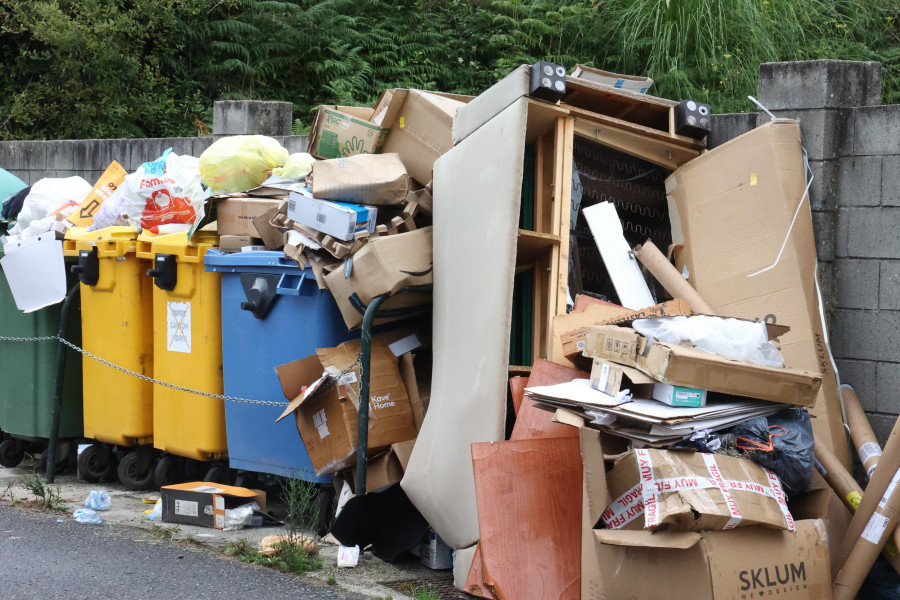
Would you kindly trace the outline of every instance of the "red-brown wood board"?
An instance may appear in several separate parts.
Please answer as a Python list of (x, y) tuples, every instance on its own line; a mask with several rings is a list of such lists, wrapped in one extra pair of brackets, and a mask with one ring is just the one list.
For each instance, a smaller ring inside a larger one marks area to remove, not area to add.
[[(516, 421), (510, 438), (511, 440), (562, 437), (578, 437), (578, 429), (553, 422), (553, 413), (535, 407), (534, 402), (525, 395), (522, 401), (516, 417)], [(527, 387), (550, 385), (567, 382), (577, 378), (589, 378), (589, 374), (574, 368), (563, 366), (543, 359), (539, 359), (534, 362), (531, 374), (528, 380)]]
[(581, 562), (582, 464), (578, 437), (476, 443), (472, 447), (480, 537), (479, 545), (484, 584), (499, 600), (518, 600), (526, 598), (537, 600), (578, 600), (580, 592)]
[(509, 379), (509, 385), (513, 403), (514, 413), (518, 415), (524, 394), (525, 387), (527, 387), (528, 377), (516, 376)]

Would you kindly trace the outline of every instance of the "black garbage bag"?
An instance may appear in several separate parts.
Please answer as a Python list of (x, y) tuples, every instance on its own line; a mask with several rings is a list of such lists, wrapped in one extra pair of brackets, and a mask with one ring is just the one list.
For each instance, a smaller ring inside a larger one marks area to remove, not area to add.
[(879, 556), (865, 580), (857, 595), (857, 598), (869, 600), (895, 600), (900, 598), (900, 576), (883, 556)]
[(25, 198), (27, 197), (31, 190), (31, 186), (29, 186), (12, 195), (3, 202), (2, 209), (0, 212), (0, 217), (11, 221), (16, 219), (23, 206)]
[(815, 466), (814, 441), (810, 417), (804, 409), (790, 408), (768, 417), (758, 417), (744, 422), (736, 426), (733, 431), (736, 447), (749, 453), (748, 457), (757, 464), (772, 471), (778, 476), (787, 495), (794, 496), (803, 493), (809, 488)]

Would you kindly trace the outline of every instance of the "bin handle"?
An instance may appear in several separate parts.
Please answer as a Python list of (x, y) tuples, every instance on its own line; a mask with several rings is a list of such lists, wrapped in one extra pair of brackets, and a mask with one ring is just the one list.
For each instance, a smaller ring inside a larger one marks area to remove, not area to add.
[(303, 283), (306, 279), (306, 272), (298, 276), (296, 275), (283, 274), (280, 279), (277, 285), (276, 292), (277, 294), (289, 296), (300, 296)]

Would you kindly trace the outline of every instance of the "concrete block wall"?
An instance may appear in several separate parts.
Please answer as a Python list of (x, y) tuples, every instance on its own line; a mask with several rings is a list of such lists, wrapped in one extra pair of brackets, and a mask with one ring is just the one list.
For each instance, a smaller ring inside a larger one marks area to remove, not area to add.
[[(778, 117), (798, 118), (814, 177), (810, 197), (823, 295), (832, 349), (842, 382), (854, 386), (879, 439), (883, 445), (900, 411), (900, 105), (881, 106), (881, 68), (879, 63), (842, 61), (813, 61), (789, 63), (761, 64), (757, 99)], [(713, 148), (770, 119), (762, 113), (715, 115), (709, 145)]]
[(229, 135), (257, 133), (274, 137), (292, 153), (305, 151), (307, 147), (307, 136), (290, 136), (292, 121), (290, 103), (240, 102), (215, 102), (213, 127), (216, 137), (79, 140), (23, 141), (0, 141), (0, 166), (29, 184), (46, 177), (67, 177), (77, 175), (93, 184), (113, 160), (118, 161), (128, 173), (133, 172), (143, 163), (157, 158), (170, 146), (175, 153), (199, 157), (221, 132)]

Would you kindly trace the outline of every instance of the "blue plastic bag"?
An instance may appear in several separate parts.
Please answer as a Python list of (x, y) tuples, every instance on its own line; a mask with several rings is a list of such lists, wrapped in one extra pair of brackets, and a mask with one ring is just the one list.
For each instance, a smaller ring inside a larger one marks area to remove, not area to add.
[(80, 508), (74, 511), (73, 516), (76, 521), (80, 523), (91, 524), (99, 524), (103, 522), (95, 510), (87, 508)]
[(98, 511), (103, 511), (108, 510), (111, 505), (111, 498), (108, 492), (104, 490), (92, 490), (84, 503), (84, 507)]

